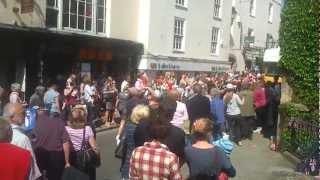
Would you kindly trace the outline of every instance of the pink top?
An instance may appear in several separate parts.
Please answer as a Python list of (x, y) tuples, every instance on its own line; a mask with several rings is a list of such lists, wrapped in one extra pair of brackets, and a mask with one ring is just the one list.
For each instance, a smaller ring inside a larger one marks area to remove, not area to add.
[(255, 108), (259, 108), (265, 106), (266, 104), (266, 97), (264, 88), (259, 88), (255, 90), (253, 96)]
[[(66, 129), (68, 133), (74, 149), (75, 151), (79, 151), (81, 147), (83, 136), (83, 128), (81, 129), (74, 129), (69, 126), (66, 126)], [(86, 143), (88, 143), (90, 138), (94, 136), (92, 129), (90, 126), (86, 126), (85, 135), (85, 139)]]

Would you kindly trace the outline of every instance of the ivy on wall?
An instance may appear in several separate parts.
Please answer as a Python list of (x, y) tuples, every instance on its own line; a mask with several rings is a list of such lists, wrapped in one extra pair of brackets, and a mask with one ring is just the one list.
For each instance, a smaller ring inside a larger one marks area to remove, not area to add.
[(281, 19), (279, 44), (281, 48), (280, 55), (281, 53), (280, 66), (281, 70), (287, 78), (289, 84), (293, 90), (293, 101), (307, 105), (314, 116), (313, 117), (318, 119), (319, 115), (319, 99), (318, 78), (319, 39), (319, 22), (320, 0), (286, 0), (282, 12)]

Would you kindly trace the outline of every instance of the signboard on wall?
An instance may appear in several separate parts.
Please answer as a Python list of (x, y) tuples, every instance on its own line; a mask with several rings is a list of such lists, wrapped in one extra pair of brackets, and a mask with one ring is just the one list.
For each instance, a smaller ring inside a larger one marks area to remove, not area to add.
[(28, 13), (33, 12), (33, 0), (21, 0), (21, 11), (22, 15), (24, 13)]
[(196, 61), (198, 62), (188, 61), (182, 61), (176, 60), (174, 61), (170, 60), (166, 60), (160, 59), (162, 60), (149, 59), (145, 58), (147, 59), (141, 59), (139, 66), (139, 69), (144, 70), (166, 71), (188, 71), (193, 72), (191, 71), (204, 72), (225, 72), (229, 70), (230, 70), (230, 64), (226, 64), (215, 62), (202, 62)]

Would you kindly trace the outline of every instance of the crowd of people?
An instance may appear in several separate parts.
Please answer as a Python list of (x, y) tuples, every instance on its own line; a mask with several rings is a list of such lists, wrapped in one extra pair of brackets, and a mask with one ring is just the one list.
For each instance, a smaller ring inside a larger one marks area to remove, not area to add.
[[(276, 131), (278, 108), (280, 101), (280, 84), (276, 77), (273, 82), (265, 82), (262, 75), (250, 72), (238, 73), (200, 73), (196, 75), (182, 74), (178, 79), (175, 73), (169, 72), (150, 79), (145, 72), (139, 72), (135, 81), (127, 75), (119, 85), (111, 76), (104, 77), (97, 81), (85, 74), (81, 79), (72, 73), (66, 81), (65, 87), (59, 87), (53, 82), (46, 87), (38, 85), (28, 103), (21, 98), (21, 86), (17, 83), (12, 84), (8, 104), (4, 106), (2, 119), (0, 119), (0, 154), (7, 154), (14, 153), (16, 156), (0, 156), (0, 162), (7, 162), (0, 166), (0, 179), (40, 179), (59, 180), (67, 177), (65, 169), (72, 169), (92, 180), (96, 179), (95, 168), (100, 164), (82, 160), (83, 152), (89, 151), (94, 153), (96, 158), (104, 155), (99, 153), (99, 148), (96, 142), (96, 127), (101, 126), (109, 127), (120, 124), (116, 137), (117, 146), (122, 146), (120, 174), (122, 179), (183, 179), (180, 168), (186, 163), (189, 168), (189, 179), (227, 179), (236, 175), (236, 170), (232, 165), (230, 156), (235, 144), (242, 146), (242, 139), (252, 139), (253, 132), (261, 132), (266, 138), (270, 139), (270, 149), (275, 150), (276, 146), (274, 139)], [(30, 120), (32, 112), (35, 112), (35, 120)], [(9, 169), (16, 168), (18, 173)]]

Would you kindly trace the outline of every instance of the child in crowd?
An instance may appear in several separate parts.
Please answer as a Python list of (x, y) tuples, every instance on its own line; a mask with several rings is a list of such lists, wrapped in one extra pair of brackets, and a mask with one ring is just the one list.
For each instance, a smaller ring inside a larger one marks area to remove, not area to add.
[(224, 133), (223, 137), (215, 141), (212, 141), (212, 145), (213, 144), (219, 147), (224, 151), (228, 158), (229, 157), (230, 159), (230, 156), (234, 148), (234, 144), (229, 139), (229, 135), (225, 134)]

